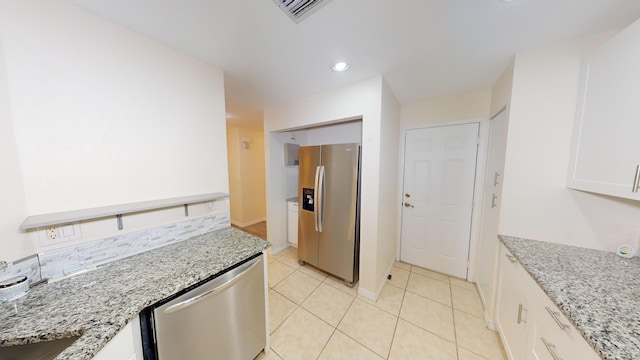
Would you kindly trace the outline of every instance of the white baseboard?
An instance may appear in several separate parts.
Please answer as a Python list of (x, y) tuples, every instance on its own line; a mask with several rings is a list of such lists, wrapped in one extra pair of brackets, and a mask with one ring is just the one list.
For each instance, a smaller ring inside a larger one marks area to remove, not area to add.
[(232, 219), (231, 222), (234, 225), (240, 227), (244, 227), (259, 223), (265, 221), (266, 221), (266, 217), (264, 217), (262, 218), (256, 219), (245, 222), (239, 222)]
[(359, 287), (358, 288), (358, 295), (362, 296), (364, 298), (373, 302), (375, 302), (377, 299), (378, 295), (376, 295), (376, 293), (371, 292), (363, 288)]
[(274, 245), (272, 247), (272, 255), (274, 255), (288, 248), (289, 247), (289, 243), (284, 243), (286, 244)]
[(483, 315), (485, 323), (489, 329), (493, 331), (497, 331), (496, 324), (495, 326), (495, 321), (490, 317), (488, 311), (486, 310), (488, 307), (485, 295), (484, 294), (481, 287), (476, 284), (476, 287), (482, 303), (484, 310), (485, 308)]
[(488, 312), (485, 310), (483, 314), (484, 320), (486, 324), (488, 329), (493, 331), (497, 331), (497, 328), (495, 323), (494, 320), (490, 319)]
[(366, 299), (371, 301), (376, 302), (383, 288), (386, 283), (387, 278), (390, 273), (394, 263), (395, 259), (390, 263), (390, 264), (385, 272), (381, 282), (377, 289), (375, 293), (360, 287), (358, 289), (358, 294)]

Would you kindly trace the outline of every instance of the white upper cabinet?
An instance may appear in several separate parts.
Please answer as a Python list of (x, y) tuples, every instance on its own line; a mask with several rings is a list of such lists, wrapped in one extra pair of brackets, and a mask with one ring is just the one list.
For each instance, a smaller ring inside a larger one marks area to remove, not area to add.
[(611, 39), (593, 53), (584, 59), (580, 86), (568, 180), (568, 187), (575, 189), (632, 199), (640, 200), (638, 189), (640, 180), (640, 20)]

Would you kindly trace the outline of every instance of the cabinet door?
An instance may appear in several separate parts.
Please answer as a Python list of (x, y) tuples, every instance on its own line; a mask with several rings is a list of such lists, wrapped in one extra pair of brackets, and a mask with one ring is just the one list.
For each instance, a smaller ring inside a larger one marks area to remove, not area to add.
[(496, 190), (502, 190), (503, 174), (506, 150), (506, 146), (508, 127), (508, 122), (507, 111), (505, 110), (494, 118), (490, 120), (489, 145), (484, 186)]
[(494, 323), (498, 281), (498, 256), (500, 245), (498, 238), (498, 232), (499, 212), (502, 186), (507, 130), (507, 115), (505, 111), (490, 121), (489, 148), (483, 193), (482, 212), (480, 226), (480, 240), (478, 246), (478, 252), (476, 270), (476, 281), (487, 315), (490, 320), (489, 324), (490, 328), (495, 329)]
[(527, 322), (529, 318), (530, 303), (522, 291), (520, 284), (521, 274), (522, 269), (520, 265), (503, 245), (501, 249), (499, 279), (499, 287), (497, 313), (497, 323), (499, 332), (502, 337), (504, 346), (508, 356), (511, 360), (523, 359), (526, 352), (528, 331)]
[(298, 203), (288, 202), (288, 241), (292, 246), (297, 247), (298, 239)]
[(638, 175), (637, 170), (640, 163), (640, 152), (638, 148), (640, 132), (640, 103), (638, 97), (640, 87), (640, 22), (636, 22), (610, 40), (584, 60), (578, 102), (571, 160), (567, 184), (571, 188), (632, 199), (640, 199), (640, 195), (637, 191)]

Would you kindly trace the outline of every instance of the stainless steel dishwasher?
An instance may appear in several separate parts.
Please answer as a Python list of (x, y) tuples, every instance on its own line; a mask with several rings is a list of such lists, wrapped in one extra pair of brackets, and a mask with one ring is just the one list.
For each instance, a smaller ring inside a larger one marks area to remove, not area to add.
[(143, 336), (144, 358), (148, 360), (211, 360), (215, 359), (236, 360), (247, 360), (254, 359), (266, 345), (264, 255), (260, 254), (255, 257), (214, 278), (158, 303), (144, 310), (140, 316)]

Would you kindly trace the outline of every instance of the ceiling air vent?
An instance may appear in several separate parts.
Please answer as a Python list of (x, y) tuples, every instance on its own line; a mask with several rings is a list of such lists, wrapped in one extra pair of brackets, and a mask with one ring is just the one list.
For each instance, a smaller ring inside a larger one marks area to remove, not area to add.
[(296, 23), (298, 23), (319, 9), (326, 4), (332, 0), (272, 0)]

